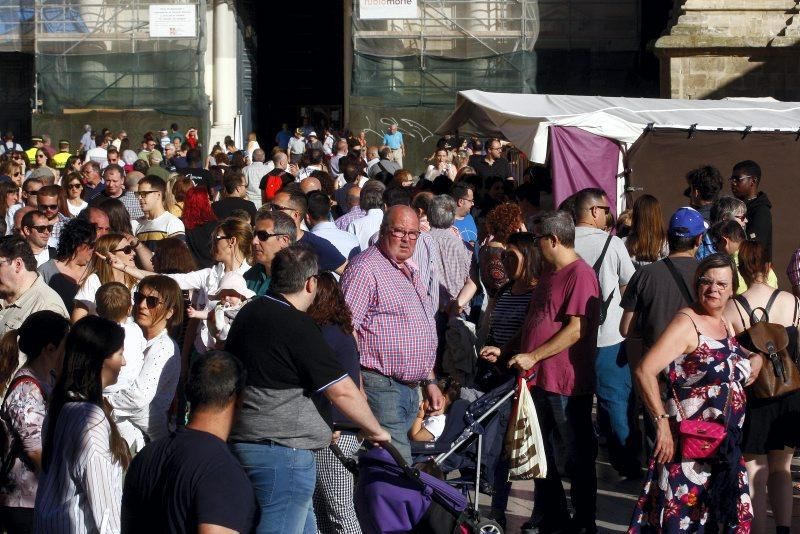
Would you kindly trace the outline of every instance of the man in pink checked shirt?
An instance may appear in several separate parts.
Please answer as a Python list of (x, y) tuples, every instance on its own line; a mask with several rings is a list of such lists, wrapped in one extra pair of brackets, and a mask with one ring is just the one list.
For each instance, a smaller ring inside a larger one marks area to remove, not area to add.
[(341, 282), (346, 301), (351, 309), (361, 360), (363, 383), (370, 407), (383, 428), (389, 431), (393, 443), (405, 458), (410, 461), (410, 448), (408, 434), (419, 408), (418, 386), (429, 403), (433, 414), (442, 413), (443, 397), (435, 382), (434, 368), (437, 344), (435, 313), (424, 282), (420, 277), (418, 268), (411, 259), (420, 233), (418, 216), (409, 206), (397, 205), (388, 210), (381, 225), (378, 242), (354, 258), (344, 273)]

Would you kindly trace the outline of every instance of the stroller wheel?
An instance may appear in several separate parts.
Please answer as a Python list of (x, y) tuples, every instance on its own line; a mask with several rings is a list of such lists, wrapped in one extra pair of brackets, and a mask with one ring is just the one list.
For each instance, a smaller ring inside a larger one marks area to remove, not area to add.
[(503, 534), (504, 531), (500, 524), (493, 520), (489, 519), (482, 518), (477, 522), (476, 527), (476, 532), (483, 534)]

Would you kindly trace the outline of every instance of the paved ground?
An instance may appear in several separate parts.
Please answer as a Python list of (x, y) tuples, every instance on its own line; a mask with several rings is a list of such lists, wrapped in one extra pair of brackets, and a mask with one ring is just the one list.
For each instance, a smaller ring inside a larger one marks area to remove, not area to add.
[[(598, 481), (597, 507), (598, 513), (598, 525), (601, 533), (622, 532), (627, 530), (632, 511), (641, 489), (641, 482), (636, 482), (620, 479), (615, 472), (604, 459), (600, 458), (597, 463)], [(518, 534), (521, 525), (530, 517), (532, 508), (533, 486), (532, 480), (513, 483), (507, 514), (508, 523), (506, 532), (510, 534)], [(795, 511), (792, 532), (800, 532), (800, 496), (795, 495)], [(795, 480), (800, 479), (800, 459), (795, 458), (794, 462)], [(489, 496), (482, 496), (482, 503), (489, 504)], [(774, 528), (770, 528), (770, 532), (774, 532)]]

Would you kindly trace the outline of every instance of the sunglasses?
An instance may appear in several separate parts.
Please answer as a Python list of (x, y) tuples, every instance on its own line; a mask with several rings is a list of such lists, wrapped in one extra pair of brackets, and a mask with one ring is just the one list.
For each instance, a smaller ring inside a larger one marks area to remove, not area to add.
[(109, 252), (115, 253), (119, 252), (123, 252), (125, 254), (130, 254), (135, 250), (134, 246), (128, 245), (124, 246), (124, 247), (112, 250)]
[(268, 240), (270, 237), (283, 236), (288, 234), (276, 233), (270, 233), (266, 231), (260, 230), (262, 231), (258, 231), (254, 232), (254, 234), (257, 238), (258, 240), (263, 242)]
[(139, 191), (133, 194), (138, 198), (143, 198), (147, 196), (148, 194), (160, 192), (156, 190), (151, 190), (147, 191)]
[(152, 309), (156, 308), (159, 304), (163, 304), (163, 301), (158, 298), (159, 297), (153, 295), (147, 296), (142, 293), (138, 291), (133, 293), (133, 297), (134, 305), (136, 306), (140, 305), (142, 301), (144, 301), (148, 309)]
[(273, 203), (272, 205), (271, 203), (271, 211), (296, 211), (295, 209), (288, 207), (278, 205)]
[(21, 173), (20, 172), (16, 172), (11, 175), (15, 177), (21, 176)]
[(44, 204), (39, 204), (38, 207), (43, 210), (45, 211), (50, 210), (54, 211), (58, 209), (58, 205), (56, 204), (52, 205)]
[(83, 187), (82, 184), (78, 183), (72, 183), (74, 184), (69, 184), (68, 187), (70, 189), (80, 189)]
[(606, 215), (611, 212), (610, 211), (611, 208), (608, 206), (595, 205), (588, 209), (597, 208), (603, 210), (603, 211)]
[(54, 225), (33, 225), (29, 227), (29, 228), (33, 229), (39, 233), (52, 233), (53, 229), (54, 229)]
[(219, 241), (227, 239), (230, 239), (230, 237), (225, 235), (218, 235), (214, 236), (215, 241)]

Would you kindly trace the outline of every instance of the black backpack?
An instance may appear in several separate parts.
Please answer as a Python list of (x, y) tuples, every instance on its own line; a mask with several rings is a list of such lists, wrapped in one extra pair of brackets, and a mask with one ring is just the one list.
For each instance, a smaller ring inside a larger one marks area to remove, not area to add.
[(43, 397), (45, 396), (40, 384), (36, 379), (28, 375), (21, 375), (14, 379), (10, 384), (3, 399), (2, 407), (0, 405), (0, 485), (5, 486), (8, 482), (8, 476), (17, 458), (21, 457), (22, 449), (18, 434), (14, 429), (8, 417), (5, 407), (6, 400), (9, 394), (19, 385), (25, 382), (33, 383), (39, 390)]

